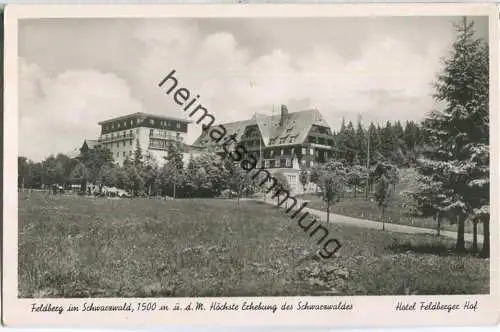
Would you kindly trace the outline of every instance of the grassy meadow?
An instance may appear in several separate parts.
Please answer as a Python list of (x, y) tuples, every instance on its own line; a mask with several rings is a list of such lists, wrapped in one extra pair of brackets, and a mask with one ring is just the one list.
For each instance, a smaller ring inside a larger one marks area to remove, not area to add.
[(257, 202), (242, 201), (238, 207), (234, 200), (207, 199), (173, 200), (164, 201), (149, 199), (114, 199), (68, 196), (51, 196), (41, 193), (19, 193), (19, 296), (24, 298), (39, 297), (125, 297), (250, 296), (349, 295), (446, 294), (476, 294), (489, 292), (489, 260), (468, 255), (458, 256), (450, 251), (455, 241), (428, 235), (408, 235), (337, 225), (327, 225), (331, 236), (336, 238), (343, 244), (338, 257), (317, 262), (312, 255), (320, 246), (280, 209)]
[[(410, 216), (405, 212), (404, 204), (407, 200), (404, 196), (404, 191), (411, 191), (415, 190), (417, 185), (416, 180), (417, 174), (414, 169), (400, 169), (400, 181), (395, 187), (394, 195), (390, 203), (385, 212), (386, 222), (424, 228), (437, 229), (437, 223), (431, 218), (427, 218)], [(364, 191), (354, 197), (353, 193), (348, 194), (344, 199), (330, 207), (331, 214), (332, 213), (377, 221), (381, 221), (381, 212), (375, 200), (366, 200)], [(297, 196), (310, 202), (308, 207), (326, 212), (326, 204), (319, 193), (315, 193)], [(457, 231), (457, 224), (452, 224), (444, 219), (441, 224), (441, 229), (449, 231)], [(473, 224), (467, 221), (465, 231), (471, 233), (473, 232)], [(478, 233), (483, 234), (482, 224), (478, 224)]]

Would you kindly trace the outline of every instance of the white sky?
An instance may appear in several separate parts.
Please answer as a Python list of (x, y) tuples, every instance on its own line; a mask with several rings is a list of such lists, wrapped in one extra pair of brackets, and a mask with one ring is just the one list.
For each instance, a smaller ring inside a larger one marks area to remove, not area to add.
[[(393, 18), (240, 19), (94, 19), (22, 20), (19, 25), (20, 86), (19, 99), (20, 154), (38, 161), (52, 153), (67, 152), (81, 146), (84, 138), (95, 139), (100, 131), (97, 122), (115, 116), (140, 111), (186, 118), (174, 101), (157, 86), (158, 82), (174, 68), (180, 85), (201, 96), (199, 100), (216, 118), (218, 123), (246, 119), (256, 111), (271, 114), (273, 104), (287, 104), (290, 111), (314, 107), (319, 109), (334, 130), (339, 129), (341, 118), (356, 121), (359, 113), (365, 121), (419, 120), (435, 106), (432, 97), (434, 76), (441, 69), (440, 58), (448, 54), (454, 35), (452, 23), (459, 18), (441, 17), (400, 17)], [(487, 37), (487, 20), (475, 19), (478, 35)], [(192, 143), (200, 131), (200, 125), (192, 124), (189, 128), (188, 143)]]

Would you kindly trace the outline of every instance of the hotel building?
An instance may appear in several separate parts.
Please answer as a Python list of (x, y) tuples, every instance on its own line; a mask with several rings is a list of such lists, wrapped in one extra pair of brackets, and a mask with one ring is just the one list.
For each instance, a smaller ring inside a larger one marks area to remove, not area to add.
[(84, 148), (85, 144), (94, 146), (97, 145), (111, 151), (116, 162), (122, 165), (126, 158), (132, 159), (134, 152), (139, 144), (143, 154), (150, 153), (160, 165), (165, 161), (167, 154), (169, 144), (175, 143), (180, 147), (184, 154), (187, 154), (189, 149), (185, 142), (186, 137), (190, 121), (178, 118), (143, 113), (139, 112), (133, 114), (122, 116), (99, 122), (101, 128), (101, 132), (97, 141), (87, 140), (82, 148)]
[[(299, 176), (301, 167), (309, 168), (317, 163), (322, 163), (333, 157), (333, 135), (332, 130), (319, 111), (315, 109), (292, 112), (288, 112), (286, 106), (282, 105), (280, 114), (271, 116), (256, 113), (251, 119), (230, 123), (222, 124), (226, 130), (226, 137), (236, 133), (236, 141), (241, 142), (246, 148), (248, 152), (253, 154), (256, 159), (260, 161), (260, 166), (266, 169), (271, 173), (282, 172), (287, 178), (293, 193), (300, 193), (304, 191), (300, 183)], [(223, 140), (218, 144), (210, 138), (209, 133), (205, 132), (194, 142), (193, 146), (218, 153), (222, 155), (224, 151), (222, 147)], [(311, 191), (316, 189), (313, 184), (309, 184), (305, 191)]]

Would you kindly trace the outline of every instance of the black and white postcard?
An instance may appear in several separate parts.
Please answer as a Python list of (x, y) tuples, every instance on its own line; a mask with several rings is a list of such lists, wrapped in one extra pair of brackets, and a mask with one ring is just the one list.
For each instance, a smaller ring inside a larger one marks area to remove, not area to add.
[(499, 12), (494, 4), (334, 5), (321, 4), (245, 5), (188, 4), (184, 5), (7, 5), (5, 9), (3, 319), (6, 326), (56, 326), (87, 327), (156, 325), (160, 324), (373, 327), (441, 325), (492, 325), (499, 320), (499, 240), (498, 179)]

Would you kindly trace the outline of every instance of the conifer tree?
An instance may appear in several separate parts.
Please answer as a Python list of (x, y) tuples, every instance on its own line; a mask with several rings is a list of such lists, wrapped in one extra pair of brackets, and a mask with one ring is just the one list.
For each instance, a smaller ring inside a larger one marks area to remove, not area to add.
[(358, 121), (356, 133), (356, 141), (355, 139), (356, 148), (358, 152), (357, 154), (359, 162), (362, 165), (366, 165), (367, 151), (367, 137), (364, 129), (360, 121)]
[[(466, 217), (477, 211), (484, 211), (489, 201), (489, 178), (488, 159), (489, 134), (488, 111), (488, 92), (489, 86), (488, 49), (483, 40), (475, 38), (473, 24), (465, 18), (456, 26), (457, 36), (450, 55), (445, 61), (442, 73), (437, 77), (435, 99), (447, 103), (444, 111), (431, 113), (424, 123), (422, 129), (432, 148), (426, 151), (420, 163), (423, 168), (432, 170), (442, 184), (442, 193), (446, 196), (443, 201), (443, 210), (451, 212), (456, 215), (458, 224), (456, 249), (462, 252), (465, 248), (464, 234)], [(489, 218), (483, 220), (485, 228), (483, 252), (489, 254)]]

